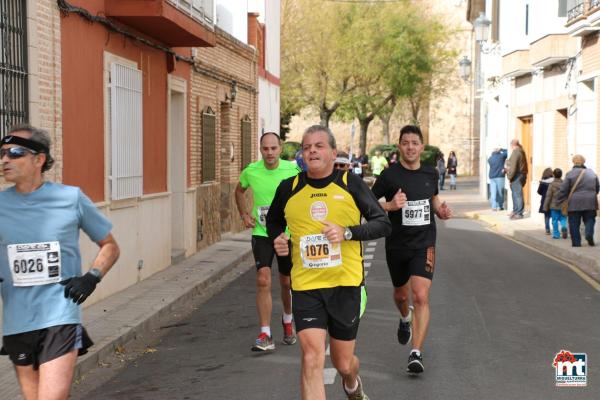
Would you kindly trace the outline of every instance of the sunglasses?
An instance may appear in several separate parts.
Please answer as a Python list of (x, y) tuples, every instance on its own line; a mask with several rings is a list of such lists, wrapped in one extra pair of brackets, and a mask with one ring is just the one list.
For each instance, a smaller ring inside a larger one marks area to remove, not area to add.
[(29, 153), (34, 155), (39, 153), (38, 152), (22, 147), (12, 147), (10, 148), (6, 148), (0, 149), (0, 159), (1, 159), (6, 156), (10, 159), (16, 159), (21, 158), (28, 154)]

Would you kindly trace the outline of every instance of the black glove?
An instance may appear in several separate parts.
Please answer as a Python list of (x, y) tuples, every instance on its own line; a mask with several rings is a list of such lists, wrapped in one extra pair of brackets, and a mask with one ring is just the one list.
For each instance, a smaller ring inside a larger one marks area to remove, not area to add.
[(100, 282), (100, 279), (89, 272), (80, 277), (69, 278), (59, 283), (65, 286), (64, 295), (66, 299), (71, 298), (74, 303), (81, 304), (88, 298), (95, 289), (97, 284)]

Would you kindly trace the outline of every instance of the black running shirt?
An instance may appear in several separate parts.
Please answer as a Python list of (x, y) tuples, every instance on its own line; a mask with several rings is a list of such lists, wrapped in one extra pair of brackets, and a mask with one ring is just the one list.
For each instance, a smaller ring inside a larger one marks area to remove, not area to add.
[(436, 245), (436, 227), (432, 200), (438, 193), (438, 172), (434, 167), (422, 164), (418, 170), (409, 170), (403, 167), (401, 163), (395, 163), (383, 171), (373, 186), (372, 190), (376, 198), (384, 197), (389, 202), (400, 189), (407, 195), (407, 204), (403, 209), (387, 212), (392, 224), (392, 234), (386, 238), (386, 249), (421, 249)]

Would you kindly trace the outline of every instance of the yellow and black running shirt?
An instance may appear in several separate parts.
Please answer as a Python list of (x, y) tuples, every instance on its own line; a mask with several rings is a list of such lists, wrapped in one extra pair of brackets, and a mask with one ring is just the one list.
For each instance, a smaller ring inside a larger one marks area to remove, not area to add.
[[(277, 190), (267, 216), (267, 228), (269, 236), (273, 241), (288, 225), (292, 243), (292, 262), (291, 281), (293, 290), (307, 290), (345, 286), (360, 286), (364, 279), (363, 262), (361, 240), (372, 240), (391, 233), (391, 223), (372, 193), (360, 177), (348, 172), (334, 171), (329, 177), (321, 179), (310, 179), (305, 172), (294, 177), (282, 181)], [(332, 245), (322, 233), (325, 221), (344, 227), (349, 227), (353, 235), (352, 240)], [(361, 216), (366, 218), (367, 223), (361, 225)]]

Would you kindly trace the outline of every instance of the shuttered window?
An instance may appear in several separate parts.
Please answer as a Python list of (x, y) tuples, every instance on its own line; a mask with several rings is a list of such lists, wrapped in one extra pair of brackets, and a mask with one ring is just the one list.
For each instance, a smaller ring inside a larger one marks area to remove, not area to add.
[(241, 169), (244, 169), (252, 160), (252, 128), (251, 119), (246, 115), (241, 121)]
[(0, 124), (0, 137), (4, 136), (13, 125), (28, 121), (28, 75), (26, 5), (26, 0), (0, 1)]
[(202, 114), (202, 174), (201, 172), (202, 182), (216, 181), (216, 116), (213, 110), (209, 107), (207, 107)]
[(116, 63), (111, 63), (111, 69), (109, 89), (110, 93), (110, 117), (111, 159), (111, 200), (117, 200), (138, 197), (142, 195), (143, 187), (143, 137), (142, 114), (142, 74), (140, 70)]

